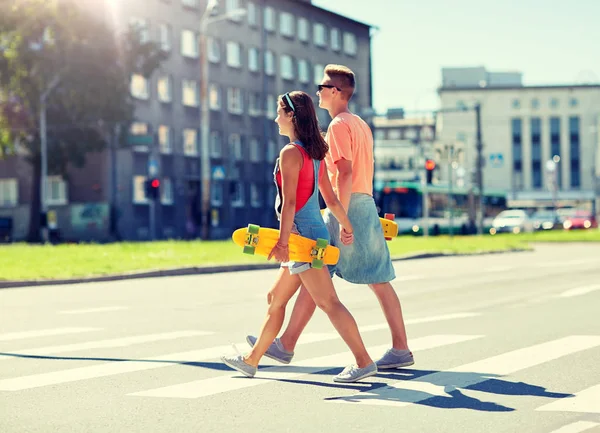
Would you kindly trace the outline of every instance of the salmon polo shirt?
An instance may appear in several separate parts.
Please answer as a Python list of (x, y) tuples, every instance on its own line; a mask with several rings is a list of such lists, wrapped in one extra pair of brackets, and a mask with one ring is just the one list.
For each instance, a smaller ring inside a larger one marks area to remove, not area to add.
[(329, 146), (329, 151), (325, 158), (332, 186), (336, 191), (338, 172), (336, 164), (341, 158), (352, 162), (352, 193), (364, 193), (372, 196), (374, 168), (373, 145), (373, 137), (371, 129), (363, 119), (352, 113), (344, 112), (336, 116), (329, 125), (325, 139)]

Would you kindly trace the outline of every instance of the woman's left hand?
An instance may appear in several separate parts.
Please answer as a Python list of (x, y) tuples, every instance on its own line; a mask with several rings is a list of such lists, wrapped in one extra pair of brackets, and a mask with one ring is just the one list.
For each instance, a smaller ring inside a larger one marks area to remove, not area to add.
[(268, 261), (269, 260), (274, 257), (277, 261), (282, 262), (289, 262), (289, 246), (287, 245), (282, 245), (278, 242), (271, 251), (268, 257)]
[(341, 228), (340, 231), (340, 239), (343, 245), (349, 245), (353, 243), (354, 239), (354, 237), (353, 232), (347, 232), (345, 228)]

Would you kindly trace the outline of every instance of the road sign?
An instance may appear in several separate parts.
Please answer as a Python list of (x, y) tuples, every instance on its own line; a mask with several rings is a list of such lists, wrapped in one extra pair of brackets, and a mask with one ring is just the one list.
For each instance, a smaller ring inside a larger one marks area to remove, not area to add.
[(495, 168), (499, 168), (503, 166), (504, 164), (504, 158), (502, 153), (491, 153), (489, 157), (490, 161), (490, 165)]
[(223, 166), (214, 166), (212, 169), (212, 179), (217, 180), (224, 180), (225, 178), (225, 170)]
[(151, 146), (153, 143), (153, 136), (151, 135), (143, 134), (130, 134), (127, 139), (128, 144), (134, 146)]

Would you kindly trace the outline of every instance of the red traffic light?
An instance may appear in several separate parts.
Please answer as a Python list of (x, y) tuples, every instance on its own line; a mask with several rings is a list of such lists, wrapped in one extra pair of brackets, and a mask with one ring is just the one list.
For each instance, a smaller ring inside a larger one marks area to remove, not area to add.
[(151, 187), (154, 188), (159, 188), (160, 184), (160, 183), (159, 179), (153, 179), (151, 182)]
[(435, 169), (436, 165), (435, 161), (430, 159), (428, 159), (427, 161), (426, 159), (425, 166), (426, 170), (431, 171)]

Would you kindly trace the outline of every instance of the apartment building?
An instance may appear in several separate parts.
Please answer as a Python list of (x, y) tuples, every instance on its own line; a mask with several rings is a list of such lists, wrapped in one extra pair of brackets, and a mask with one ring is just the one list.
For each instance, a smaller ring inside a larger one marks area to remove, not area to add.
[[(208, 96), (210, 115), (208, 141), (210, 160), (210, 239), (227, 238), (234, 228), (253, 223), (269, 226), (276, 224), (273, 209), (275, 191), (272, 178), (272, 166), (284, 141), (278, 134), (275, 122), (277, 96), (291, 90), (303, 90), (314, 95), (324, 67), (328, 63), (346, 64), (357, 74), (357, 90), (350, 107), (359, 114), (372, 106), (370, 26), (318, 7), (305, 0), (220, 0), (207, 28)], [(208, 3), (203, 0), (94, 0), (117, 34), (133, 24), (145, 39), (156, 41), (169, 56), (161, 68), (148, 78), (138, 75), (131, 76), (131, 93), (136, 101), (135, 121), (128, 128), (127, 142), (112, 153), (111, 148), (98, 155), (90, 155), (86, 165), (95, 169), (76, 171), (66, 179), (52, 178), (50, 208), (57, 211), (59, 227), (66, 237), (106, 240), (116, 233), (120, 239), (143, 240), (153, 238), (194, 238), (200, 236), (202, 180), (201, 82), (200, 21)], [(0, 162), (0, 215), (12, 215), (20, 221), (15, 228), (15, 238), (23, 238), (31, 187), (29, 169), (14, 157)], [(144, 195), (144, 182), (152, 172), (161, 179), (161, 198), (152, 206)], [(328, 125), (328, 113), (317, 109), (323, 129)], [(241, 8), (245, 13), (217, 19)]]

